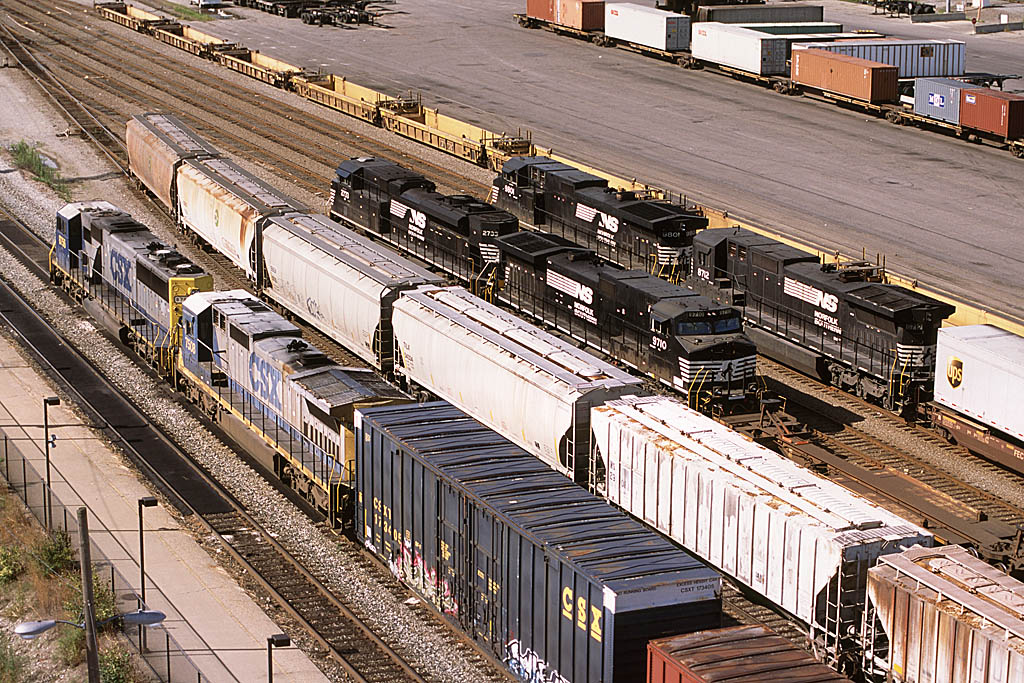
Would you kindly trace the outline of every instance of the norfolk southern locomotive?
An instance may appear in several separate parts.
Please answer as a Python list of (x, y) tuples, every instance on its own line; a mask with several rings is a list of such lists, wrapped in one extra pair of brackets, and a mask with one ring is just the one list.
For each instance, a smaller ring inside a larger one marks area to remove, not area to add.
[(733, 308), (639, 270), (624, 270), (603, 261), (592, 252), (559, 237), (539, 232), (522, 232), (497, 239), (503, 262), (503, 285), (497, 297), (522, 312), (559, 329), (685, 394), (691, 406), (704, 410), (719, 410), (738, 405), (755, 392), (756, 347), (742, 331), (740, 315)]
[(495, 179), (490, 197), (492, 203), (537, 227), (566, 238), (625, 268), (640, 268), (670, 280), (684, 275), (694, 234), (708, 225), (708, 220), (695, 209), (646, 196), (642, 193), (612, 189), (604, 179), (545, 157), (514, 157), (504, 164), (502, 174)]
[(953, 306), (897, 286), (882, 283), (882, 270), (869, 264), (822, 264), (817, 257), (743, 228), (705, 230), (694, 239), (691, 280), (698, 289), (740, 309), (747, 323), (747, 329), (761, 353), (896, 411), (931, 398), (933, 388), (937, 332), (943, 321), (955, 311)]
[(390, 161), (369, 157), (347, 160), (339, 166), (331, 185), (330, 215), (377, 234), (387, 241), (445, 271), (470, 282), (479, 283), (490, 275), (497, 264), (498, 254), (493, 239), (519, 230), (518, 220), (512, 215), (468, 195), (443, 195), (435, 191), (435, 184), (421, 175)]

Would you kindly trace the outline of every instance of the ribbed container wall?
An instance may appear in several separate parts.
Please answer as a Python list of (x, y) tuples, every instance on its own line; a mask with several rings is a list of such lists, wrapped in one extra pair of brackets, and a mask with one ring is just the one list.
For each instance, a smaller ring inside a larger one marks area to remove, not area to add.
[(961, 92), (961, 126), (999, 135), (1009, 140), (1024, 139), (1024, 96), (1016, 94), (982, 88), (975, 90)]
[(735, 24), (750, 23), (775, 23), (790, 22), (795, 23), (823, 21), (823, 6), (811, 5), (777, 5), (730, 5), (699, 7), (697, 11), (695, 22), (714, 22)]
[(731, 67), (757, 75), (779, 75), (787, 73), (787, 64), (789, 45), (786, 37), (772, 35), (728, 24), (706, 22), (693, 26), (691, 41), (691, 52), (695, 58), (715, 64)]
[(903, 79), (926, 77), (960, 76), (964, 74), (966, 58), (966, 45), (963, 41), (949, 40), (920, 40), (872, 39), (824, 43), (809, 43), (802, 45), (794, 45), (793, 49), (820, 49), (891, 65), (899, 67), (899, 77)]
[(690, 41), (690, 17), (649, 7), (630, 3), (606, 3), (605, 8), (605, 32), (608, 37), (665, 51), (676, 51), (688, 49)]
[(794, 50), (791, 65), (791, 77), (794, 82), (820, 90), (839, 94), (871, 103), (892, 102), (898, 100), (898, 71), (896, 67), (820, 50)]
[(951, 79), (937, 78), (920, 78), (915, 81), (914, 113), (957, 125), (960, 125), (961, 95), (962, 90), (974, 90), (982, 87)]
[(528, 17), (551, 23), (558, 23), (558, 0), (527, 0), (527, 6), (526, 13)]
[(557, 16), (553, 23), (584, 31), (598, 31), (603, 30), (605, 13), (603, 0), (554, 0), (557, 4)]

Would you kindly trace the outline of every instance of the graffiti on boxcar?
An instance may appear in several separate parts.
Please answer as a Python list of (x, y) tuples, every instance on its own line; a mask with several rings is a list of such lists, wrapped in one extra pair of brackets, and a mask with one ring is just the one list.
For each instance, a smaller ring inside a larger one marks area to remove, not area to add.
[(504, 662), (511, 672), (527, 683), (569, 683), (569, 681), (555, 670), (534, 651), (524, 647), (519, 639), (510, 639), (507, 644), (507, 651)]
[(418, 547), (414, 550), (411, 539), (407, 534), (398, 553), (392, 555), (387, 564), (394, 575), (407, 585), (413, 588), (444, 613), (455, 616), (459, 615), (459, 604), (453, 593), (451, 584), (446, 578), (439, 581), (437, 570), (433, 567), (427, 567)]

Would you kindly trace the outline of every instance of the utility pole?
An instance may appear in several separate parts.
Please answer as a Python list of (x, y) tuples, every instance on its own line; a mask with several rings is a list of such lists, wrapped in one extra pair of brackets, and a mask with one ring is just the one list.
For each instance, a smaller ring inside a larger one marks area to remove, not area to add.
[(79, 506), (77, 513), (79, 529), (81, 575), (83, 592), (84, 622), (86, 637), (86, 651), (89, 683), (100, 683), (98, 655), (98, 646), (95, 619), (93, 583), (87, 514), (87, 509)]

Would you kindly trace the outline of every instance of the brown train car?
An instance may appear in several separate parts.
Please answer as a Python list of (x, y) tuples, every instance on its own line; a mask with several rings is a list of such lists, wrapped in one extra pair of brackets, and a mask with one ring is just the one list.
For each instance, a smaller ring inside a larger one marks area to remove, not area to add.
[(1008, 140), (1024, 139), (1024, 96), (1017, 94), (987, 89), (965, 89), (961, 91), (960, 122), (961, 126), (999, 135)]
[(791, 79), (799, 84), (872, 103), (895, 102), (898, 98), (898, 67), (846, 55), (808, 48), (793, 51), (791, 65)]
[(604, 0), (527, 0), (527, 16), (536, 19), (549, 23), (568, 27), (583, 31), (604, 30)]
[(720, 681), (788, 683), (832, 683), (849, 682), (847, 678), (814, 659), (812, 655), (762, 626), (737, 626), (657, 639), (648, 643), (648, 657), (647, 683), (707, 683)]

